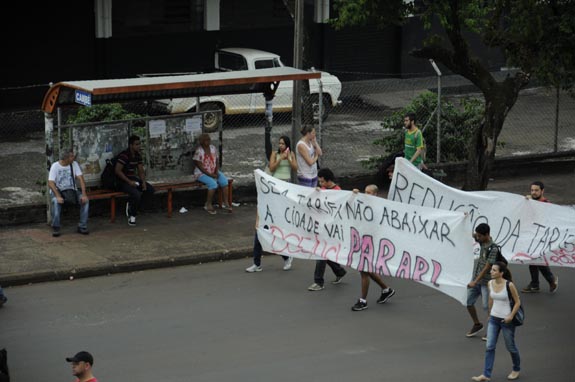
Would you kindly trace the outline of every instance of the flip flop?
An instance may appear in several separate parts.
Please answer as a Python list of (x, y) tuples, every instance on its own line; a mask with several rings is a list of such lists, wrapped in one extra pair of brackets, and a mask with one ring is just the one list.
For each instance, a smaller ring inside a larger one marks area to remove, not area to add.
[(204, 208), (209, 214), (214, 215), (217, 213), (214, 209), (210, 209), (206, 206), (204, 206)]

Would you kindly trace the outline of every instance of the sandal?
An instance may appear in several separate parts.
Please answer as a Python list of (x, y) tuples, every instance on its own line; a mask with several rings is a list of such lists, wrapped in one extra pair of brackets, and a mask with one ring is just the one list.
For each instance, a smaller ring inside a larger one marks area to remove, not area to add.
[(217, 213), (212, 207), (211, 209), (206, 206), (204, 206), (204, 208), (209, 214), (214, 215)]
[(222, 209), (230, 213), (233, 211), (231, 207), (228, 205), (224, 204), (223, 206), (222, 204)]

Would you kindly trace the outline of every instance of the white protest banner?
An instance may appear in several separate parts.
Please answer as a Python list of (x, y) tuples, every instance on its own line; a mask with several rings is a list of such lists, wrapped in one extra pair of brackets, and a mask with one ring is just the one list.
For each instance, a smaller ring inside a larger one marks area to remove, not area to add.
[(306, 259), (321, 259), (330, 260), (360, 271), (373, 272), (386, 276), (415, 280), (442, 292), (465, 304), (467, 293), (467, 284), (471, 280), (473, 268), (473, 242), (469, 217), (460, 212), (453, 212), (413, 206), (363, 194), (355, 194), (350, 191), (320, 190), (287, 183), (266, 174), (260, 170), (255, 170), (255, 177), (258, 194), (258, 236), (264, 251)]
[(423, 206), (447, 210), (466, 212), (470, 215), (472, 229), (481, 223), (489, 224), (494, 242), (501, 246), (503, 255), (511, 262), (516, 263), (570, 267), (575, 267), (575, 209), (571, 206), (563, 206), (531, 200), (522, 195), (493, 191), (484, 191), (466, 192), (452, 188), (424, 174), (402, 157), (395, 161), (395, 170), (388, 195), (390, 200), (417, 206)]

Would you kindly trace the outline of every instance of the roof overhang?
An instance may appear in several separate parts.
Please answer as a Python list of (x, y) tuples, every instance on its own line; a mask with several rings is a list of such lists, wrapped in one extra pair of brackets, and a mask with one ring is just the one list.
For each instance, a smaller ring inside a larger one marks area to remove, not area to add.
[(280, 81), (318, 79), (322, 76), (320, 72), (310, 72), (289, 67), (203, 74), (134, 78), (122, 79), (61, 82), (54, 84), (45, 95), (42, 106), (43, 112), (52, 113), (58, 106), (76, 105), (76, 91), (90, 94), (92, 104), (96, 104), (145, 100), (230, 94), (274, 92)]

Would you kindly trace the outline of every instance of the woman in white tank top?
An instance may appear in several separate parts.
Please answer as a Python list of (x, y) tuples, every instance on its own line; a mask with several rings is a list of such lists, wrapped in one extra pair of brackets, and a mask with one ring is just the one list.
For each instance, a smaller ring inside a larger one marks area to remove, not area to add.
[[(510, 354), (512, 359), (512, 371), (506, 378), (513, 381), (519, 377), (520, 367), (520, 355), (515, 343), (515, 326), (512, 322), (513, 318), (519, 309), (521, 302), (516, 287), (511, 281), (511, 276), (506, 264), (502, 262), (497, 262), (491, 266), (490, 272), (492, 279), (488, 285), (490, 293), (489, 298), (490, 315), (487, 330), (487, 338), (484, 371), (482, 375), (471, 377), (475, 381), (490, 381), (491, 379), (495, 356), (495, 351), (499, 333), (502, 332), (505, 342), (506, 347)], [(511, 310), (510, 303), (510, 297), (514, 302), (514, 306)], [(507, 283), (509, 283), (510, 296), (507, 291)]]
[(305, 125), (301, 132), (303, 136), (297, 144), (297, 159), (298, 171), (297, 169), (298, 183), (301, 185), (309, 187), (317, 187), (317, 162), (322, 153), (322, 151), (317, 142), (315, 128), (311, 125)]

